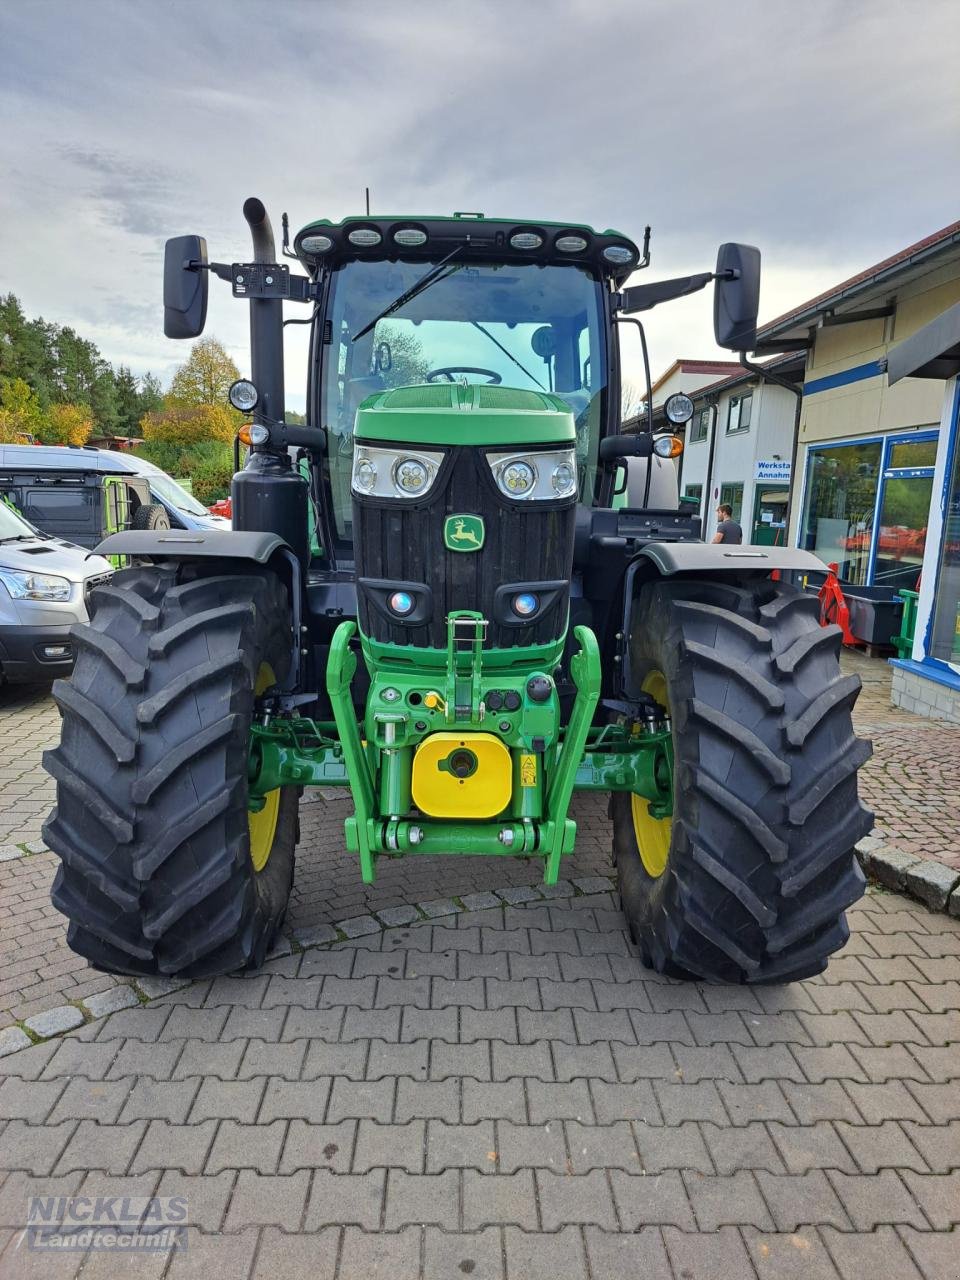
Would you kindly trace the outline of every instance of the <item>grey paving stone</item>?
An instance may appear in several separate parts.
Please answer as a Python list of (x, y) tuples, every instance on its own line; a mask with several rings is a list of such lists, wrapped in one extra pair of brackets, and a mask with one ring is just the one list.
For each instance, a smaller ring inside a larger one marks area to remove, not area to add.
[(172, 1123), (184, 1123), (201, 1083), (198, 1078), (166, 1082), (162, 1082), (146, 1078), (138, 1078), (126, 1099), (119, 1117), (120, 1125), (141, 1119), (165, 1119)]
[(356, 1120), (343, 1121), (338, 1124), (314, 1124), (298, 1119), (293, 1119), (289, 1123), (277, 1172), (285, 1174), (302, 1169), (327, 1168), (337, 1173), (349, 1171), (355, 1142), (358, 1124)]
[(393, 907), (376, 910), (376, 915), (383, 925), (390, 927), (399, 926), (412, 923), (420, 917), (414, 906), (406, 905), (401, 905)]
[(344, 1232), (340, 1260), (339, 1275), (344, 1278), (390, 1277), (390, 1280), (418, 1280), (420, 1273), (420, 1261), (421, 1233), (419, 1228), (409, 1227), (393, 1234), (372, 1235), (349, 1225)]
[[(937, 1280), (941, 1277), (949, 1280), (952, 1271), (955, 1276), (957, 1270), (957, 1241), (956, 1232), (920, 1232), (908, 1227), (899, 1227), (897, 1233), (922, 1276), (927, 1280)], [(898, 1254), (900, 1265), (904, 1265), (902, 1255)]]
[(640, 1153), (640, 1172), (648, 1175), (677, 1170), (694, 1170), (706, 1175), (713, 1174), (715, 1169), (698, 1124), (688, 1121), (676, 1127), (649, 1126), (635, 1122), (633, 1127)]
[(424, 1233), (424, 1276), (429, 1277), (456, 1277), (467, 1276), (474, 1280), (505, 1280), (503, 1269), (500, 1228), (490, 1227), (467, 1234), (454, 1233), (428, 1226)]
[(547, 1169), (537, 1169), (535, 1176), (543, 1230), (555, 1231), (567, 1224), (593, 1224), (611, 1230), (617, 1230), (617, 1218), (611, 1194), (604, 1171), (599, 1169), (579, 1176)]
[(568, 1169), (563, 1127), (559, 1122), (542, 1125), (517, 1124), (506, 1120), (499, 1120), (496, 1127), (496, 1141), (488, 1148), (486, 1165), (474, 1164), (474, 1167), (483, 1168), (489, 1172), (497, 1170), (502, 1173), (511, 1174), (522, 1168), (551, 1168), (561, 1172)]
[[(236, 1078), (246, 1046), (246, 1040), (221, 1041), (216, 1043), (193, 1039), (172, 1044), (181, 1051), (171, 1074), (174, 1079), (185, 1079), (198, 1076), (216, 1077), (221, 1081), (229, 1081)], [(149, 1047), (164, 1050), (169, 1046), (162, 1041), (159, 1045)], [(156, 1058), (162, 1059), (159, 1052)]]
[[(593, 1280), (623, 1280), (627, 1277), (667, 1277), (672, 1273), (660, 1229), (646, 1225), (629, 1233), (614, 1234), (588, 1225), (582, 1232), (588, 1254), (590, 1274)], [(557, 1276), (566, 1274), (560, 1269)], [(730, 1280), (729, 1274), (723, 1280)]]
[(902, 1173), (903, 1180), (935, 1230), (946, 1231), (960, 1225), (960, 1168), (946, 1174), (920, 1174), (907, 1170)]
[(0, 845), (0, 863), (17, 860), (25, 856), (25, 851), (17, 845), (11, 844)]
[(862, 861), (866, 873), (889, 889), (900, 891), (904, 889), (907, 871), (920, 860), (914, 855), (908, 854), (890, 844), (867, 852)]
[[(424, 1041), (405, 1043), (388, 1042), (380, 1039), (372, 1039), (370, 1043), (364, 1077), (369, 1080), (380, 1079), (391, 1075), (408, 1076), (414, 1079), (426, 1079), (428, 1075), (428, 1065), (432, 1042)], [(448, 1046), (452, 1049), (460, 1049), (464, 1046)], [(446, 1046), (446, 1042), (438, 1041), (437, 1045)]]
[(741, 1170), (765, 1170), (777, 1174), (785, 1171), (784, 1161), (779, 1154), (766, 1127), (761, 1122), (752, 1122), (743, 1127), (721, 1126), (706, 1122), (699, 1127), (717, 1172), (722, 1175), (729, 1175)]
[[(224, 1169), (253, 1169), (261, 1173), (272, 1173), (277, 1171), (281, 1151), (287, 1130), (287, 1120), (277, 1120), (268, 1124), (250, 1124), (227, 1119), (219, 1124), (203, 1171), (208, 1174), (215, 1174)], [(290, 1121), (291, 1133), (296, 1122)]]
[[(177, 1170), (168, 1170), (163, 1173), (157, 1188), (157, 1195), (163, 1197), (179, 1196), (186, 1201), (187, 1223), (207, 1233), (219, 1232), (224, 1223), (224, 1216), (232, 1197), (236, 1196), (240, 1178), (258, 1176), (254, 1174), (226, 1171), (214, 1176), (200, 1176), (186, 1175)], [(258, 1220), (255, 1216), (250, 1223), (255, 1224)]]
[(337, 930), (332, 926), (325, 923), (319, 923), (295, 931), (294, 938), (304, 947), (312, 947), (334, 942), (337, 938)]
[(451, 898), (442, 898), (416, 903), (418, 910), (424, 915), (431, 919), (457, 914), (461, 909)]
[(36, 1035), (43, 1037), (48, 1037), (62, 1033), (83, 1024), (84, 1018), (80, 1009), (72, 1005), (62, 1005), (25, 1019), (25, 1026)]
[(136, 979), (136, 985), (144, 995), (151, 999), (170, 994), (189, 986), (191, 980), (154, 976), (144, 976)]
[(284, 1280), (288, 1277), (308, 1277), (312, 1280), (333, 1280), (340, 1246), (340, 1228), (332, 1226), (320, 1231), (295, 1235), (268, 1226), (261, 1233), (252, 1280)]
[(381, 926), (379, 921), (372, 915), (361, 915), (336, 922), (336, 928), (348, 938), (355, 938), (380, 932)]
[(397, 1083), (394, 1119), (401, 1124), (413, 1119), (441, 1119), (453, 1124), (460, 1119), (460, 1080), (452, 1077), (442, 1081), (418, 1081), (402, 1076)]
[(533, 1173), (530, 1169), (521, 1170), (511, 1175), (499, 1174), (483, 1174), (468, 1168), (462, 1175), (462, 1211), (463, 1225), (466, 1230), (475, 1230), (488, 1225), (517, 1225), (528, 1231), (536, 1231), (538, 1227), (537, 1207)]
[(460, 897), (464, 910), (468, 912), (475, 912), (495, 908), (500, 908), (502, 904), (496, 893), (489, 891), (464, 894)]
[(674, 1224), (684, 1230), (693, 1231), (696, 1226), (687, 1191), (679, 1173), (667, 1172), (655, 1175), (632, 1175), (614, 1169), (609, 1176), (622, 1228), (628, 1231), (637, 1231), (641, 1226)]
[[(604, 1124), (619, 1120), (633, 1120), (651, 1124), (661, 1124), (661, 1112), (650, 1082), (641, 1080), (631, 1084), (609, 1083), (602, 1081), (590, 1081), (595, 1123)], [(580, 1115), (568, 1116), (564, 1118), (590, 1120), (589, 1114), (585, 1112)], [(552, 1086), (557, 1089), (571, 1089), (570, 1085)]]
[(576, 1120), (591, 1124), (594, 1120), (594, 1109), (587, 1080), (577, 1080), (562, 1084), (545, 1083), (535, 1079), (528, 1079), (526, 1083), (530, 1122), (535, 1125), (566, 1119)]
[(459, 1199), (459, 1173), (455, 1170), (434, 1174), (413, 1174), (391, 1167), (387, 1176), (384, 1230), (391, 1231), (410, 1225), (426, 1225), (457, 1226)]
[(722, 1227), (716, 1232), (703, 1231), (694, 1235), (679, 1231), (673, 1227), (663, 1227), (663, 1238), (676, 1277), (694, 1277), (698, 1280), (730, 1280), (735, 1277), (748, 1277), (752, 1271), (749, 1256), (739, 1230), (732, 1227)]
[(471, 1168), (481, 1172), (496, 1172), (498, 1167), (498, 1151), (493, 1122), (489, 1120), (481, 1121), (474, 1124), (451, 1124), (438, 1120), (428, 1120), (426, 1130), (426, 1151), (425, 1170), (429, 1173), (437, 1173), (448, 1169)]
[(140, 1145), (131, 1161), (129, 1169), (131, 1174), (142, 1173), (152, 1169), (175, 1169), (185, 1174), (198, 1174), (202, 1171), (214, 1140), (218, 1122), (212, 1119), (195, 1124), (175, 1125), (165, 1120), (154, 1120), (149, 1123)]
[(539, 900), (541, 896), (539, 889), (528, 885), (518, 885), (496, 890), (496, 894), (502, 901), (511, 905), (517, 905)]
[(249, 1274), (258, 1240), (258, 1232), (252, 1228), (234, 1235), (208, 1234), (194, 1228), (188, 1228), (188, 1248), (172, 1252), (170, 1267), (165, 1280), (205, 1280), (212, 1276), (245, 1276)]
[(795, 1233), (763, 1233), (748, 1227), (740, 1230), (759, 1280), (839, 1280), (839, 1275), (817, 1228), (806, 1227)]
[(901, 1122), (903, 1128), (913, 1145), (920, 1153), (928, 1168), (935, 1173), (947, 1173), (960, 1165), (960, 1118), (942, 1124), (934, 1125), (921, 1125), (911, 1122)]
[(226, 1232), (238, 1230), (249, 1225), (271, 1225), (289, 1231), (299, 1229), (311, 1176), (306, 1170), (287, 1175), (262, 1175), (250, 1170), (241, 1170), (237, 1177), (224, 1226)]
[[(870, 1126), (853, 1126), (841, 1121), (836, 1124), (837, 1133), (852, 1155), (857, 1168), (845, 1172), (875, 1173), (884, 1168), (912, 1169), (920, 1173), (928, 1173), (928, 1165), (909, 1138), (902, 1122), (891, 1120)], [(957, 1161), (960, 1165), (960, 1147), (957, 1148)]]
[[(888, 1280), (921, 1280), (921, 1275), (893, 1226), (881, 1226), (874, 1232), (839, 1232), (826, 1226), (821, 1233), (842, 1280), (862, 1280), (866, 1277), (876, 1276)], [(942, 1277), (935, 1272), (925, 1280), (949, 1280), (949, 1271)]]
[(351, 1172), (362, 1173), (375, 1168), (400, 1169), (412, 1174), (419, 1174), (424, 1171), (426, 1122), (422, 1120), (413, 1120), (406, 1124), (381, 1124), (362, 1118), (359, 1123)]
[(137, 1007), (139, 1003), (136, 993), (130, 985), (123, 984), (118, 985), (87, 997), (83, 1001), (84, 1007), (94, 1017), (98, 1018), (118, 1011), (122, 1009)]
[(850, 1222), (844, 1208), (822, 1170), (812, 1170), (804, 1174), (792, 1175), (777, 1175), (761, 1171), (756, 1174), (756, 1179), (778, 1230), (795, 1231), (805, 1224), (814, 1224), (820, 1227), (830, 1224), (842, 1230), (849, 1229)]
[(237, 1078), (244, 1079), (259, 1076), (280, 1076), (288, 1080), (300, 1079), (307, 1048), (307, 1041), (303, 1039), (279, 1043), (271, 1043), (260, 1040), (252, 1039), (247, 1042), (241, 1062), (237, 1071)]
[(593, 876), (574, 878), (573, 883), (582, 894), (597, 894), (610, 893), (612, 886), (612, 880), (606, 877)]
[(20, 1027), (10, 1026), (0, 1030), (0, 1058), (10, 1055), (28, 1047), (33, 1043), (29, 1036)]
[(82, 1076), (88, 1080), (100, 1080), (110, 1071), (116, 1058), (120, 1041), (88, 1042), (71, 1036), (57, 1040), (55, 1052), (44, 1069), (40, 1079), (68, 1079), (74, 1076)]
[(55, 1125), (33, 1125), (17, 1119), (7, 1122), (0, 1133), (0, 1168), (6, 1172), (17, 1170), (26, 1172), (39, 1176), (51, 1174), (60, 1156), (77, 1126), (77, 1121), (65, 1120)]
[(813, 1169), (837, 1169), (850, 1173), (858, 1172), (858, 1166), (837, 1133), (838, 1125), (827, 1121), (820, 1121), (815, 1124), (799, 1126), (777, 1122), (770, 1123), (767, 1128), (788, 1172), (794, 1174), (801, 1174)]
[(227, 1081), (208, 1077), (203, 1079), (190, 1112), (190, 1121), (196, 1121), (209, 1118), (230, 1119), (249, 1124), (256, 1118), (265, 1087), (265, 1080), (261, 1078), (247, 1081)]
[[(73, 1078), (66, 1084), (49, 1116), (50, 1121), (55, 1123), (64, 1118), (96, 1120), (101, 1123), (115, 1123), (134, 1082), (129, 1078), (107, 1081)], [(0, 1115), (5, 1112), (5, 1093), (0, 1088)], [(30, 1085), (31, 1090), (40, 1090), (44, 1087), (40, 1081)], [(52, 1083), (55, 1089), (60, 1090), (63, 1084), (62, 1080)]]
[(859, 1231), (871, 1231), (884, 1224), (912, 1225), (920, 1229), (926, 1228), (926, 1220), (909, 1189), (896, 1171), (883, 1170), (875, 1175), (848, 1175), (835, 1171), (828, 1171), (826, 1175), (841, 1201), (855, 1229)]
[(376, 1082), (356, 1081), (337, 1078), (332, 1081), (325, 1119), (329, 1123), (335, 1123), (341, 1120), (367, 1118), (386, 1123), (392, 1120), (396, 1087), (396, 1081), (391, 1077)]
[(960, 872), (934, 860), (924, 860), (907, 867), (905, 874), (906, 890), (935, 910), (944, 910), (951, 894), (960, 884)]
[(257, 1119), (259, 1123), (269, 1123), (275, 1119), (299, 1118), (314, 1123), (322, 1123), (326, 1117), (327, 1104), (330, 1093), (330, 1081), (323, 1078), (307, 1081), (294, 1081), (282, 1079), (273, 1076), (267, 1080)]
[[(386, 1180), (386, 1170), (380, 1169), (362, 1175), (336, 1174), (325, 1168), (316, 1170), (311, 1187), (304, 1225), (306, 1230), (315, 1231), (331, 1223), (336, 1223), (359, 1226), (370, 1232), (379, 1230)], [(345, 1274), (366, 1275), (365, 1271), (359, 1270)]]

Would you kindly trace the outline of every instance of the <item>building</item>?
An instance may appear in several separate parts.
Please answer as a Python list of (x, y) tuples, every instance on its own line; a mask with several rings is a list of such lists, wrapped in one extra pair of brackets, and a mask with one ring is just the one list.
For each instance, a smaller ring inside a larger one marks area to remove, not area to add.
[(960, 724), (960, 376), (960, 302), (956, 302), (890, 351), (886, 370), (889, 387), (926, 383), (932, 392), (940, 389), (942, 396), (930, 508), (925, 533), (920, 586), (912, 651), (893, 661), (892, 695), (894, 703), (933, 718)]
[(793, 456), (794, 492), (790, 515), (789, 541), (839, 565), (840, 580), (854, 586), (915, 588), (923, 565), (929, 508), (934, 489), (943, 396), (943, 378), (906, 378), (891, 384), (886, 375), (888, 352), (960, 300), (960, 225), (957, 221), (761, 327), (757, 351), (794, 351), (804, 354), (803, 395)]
[(699, 506), (705, 538), (711, 535), (717, 503), (728, 503), (744, 531), (744, 541), (762, 545), (786, 544), (792, 455), (804, 358), (791, 353), (750, 369), (737, 365), (734, 372), (691, 393), (696, 411), (687, 426), (680, 478), (681, 495)]

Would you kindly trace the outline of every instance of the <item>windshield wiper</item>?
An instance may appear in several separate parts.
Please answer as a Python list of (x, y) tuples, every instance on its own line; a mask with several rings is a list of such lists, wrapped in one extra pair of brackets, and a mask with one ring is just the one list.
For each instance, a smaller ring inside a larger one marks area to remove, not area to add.
[(0, 543), (6, 543), (24, 540), (31, 541), (40, 540), (39, 535), (27, 534), (22, 534), (20, 535), (11, 535), (3, 537), (0, 537)]
[(508, 357), (530, 380), (534, 382), (543, 390), (547, 390), (535, 375), (534, 375), (492, 334), (479, 323), (475, 321), (471, 321), (471, 325), (478, 330), (499, 348), (500, 351)]
[(460, 269), (461, 264), (456, 265), (446, 272), (442, 270), (449, 261), (462, 251), (463, 245), (458, 244), (438, 263), (432, 267), (409, 288), (401, 294), (355, 335), (352, 339), (354, 343), (371, 331), (382, 320), (392, 315), (415, 297), (433, 285), (437, 280), (447, 277)]

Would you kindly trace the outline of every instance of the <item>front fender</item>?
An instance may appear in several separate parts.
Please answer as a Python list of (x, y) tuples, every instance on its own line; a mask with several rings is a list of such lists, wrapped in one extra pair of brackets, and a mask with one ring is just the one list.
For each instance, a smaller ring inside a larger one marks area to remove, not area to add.
[(156, 559), (181, 560), (210, 558), (253, 561), (265, 565), (278, 551), (289, 550), (288, 544), (276, 534), (268, 532), (196, 529), (192, 530), (126, 530), (108, 536), (95, 550), (102, 556), (126, 555), (136, 559)]
[(809, 551), (788, 547), (770, 547), (692, 542), (671, 543), (650, 543), (640, 548), (639, 555), (652, 562), (661, 575), (668, 576), (679, 573), (708, 574), (713, 573), (757, 571), (767, 573), (777, 570), (806, 573), (826, 573), (827, 565)]

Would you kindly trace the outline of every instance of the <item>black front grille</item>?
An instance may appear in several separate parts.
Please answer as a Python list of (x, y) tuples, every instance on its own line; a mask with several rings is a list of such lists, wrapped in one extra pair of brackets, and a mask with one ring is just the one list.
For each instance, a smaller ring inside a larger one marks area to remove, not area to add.
[[(464, 447), (451, 449), (425, 502), (373, 500), (354, 496), (353, 511), (359, 619), (363, 633), (380, 642), (439, 648), (446, 647), (446, 616), (452, 609), (478, 610), (488, 620), (487, 647), (514, 647), (545, 643), (563, 636), (567, 620), (568, 590), (563, 588), (528, 626), (502, 625), (496, 621), (496, 589), (504, 583), (530, 584), (570, 581), (576, 502), (528, 502), (508, 500), (499, 493), (482, 449)], [(432, 597), (430, 617), (422, 623), (410, 624), (390, 620), (382, 610), (373, 606), (363, 578), (407, 584), (425, 583)], [(451, 552), (444, 546), (444, 524), (448, 515), (481, 514), (485, 524), (484, 546), (477, 552)]]

